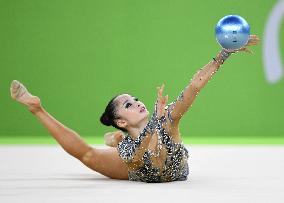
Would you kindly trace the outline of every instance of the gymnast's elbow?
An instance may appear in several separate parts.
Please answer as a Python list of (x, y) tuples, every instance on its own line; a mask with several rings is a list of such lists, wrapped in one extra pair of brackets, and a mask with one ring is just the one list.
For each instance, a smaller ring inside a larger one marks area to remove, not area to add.
[(201, 77), (196, 77), (192, 79), (189, 86), (194, 92), (198, 93), (205, 85), (206, 84), (203, 78)]

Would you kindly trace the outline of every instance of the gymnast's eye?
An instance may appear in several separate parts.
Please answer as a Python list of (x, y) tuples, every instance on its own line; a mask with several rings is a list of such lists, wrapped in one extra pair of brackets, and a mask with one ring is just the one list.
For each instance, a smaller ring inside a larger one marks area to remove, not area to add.
[(125, 107), (128, 108), (132, 105), (131, 103), (127, 103)]

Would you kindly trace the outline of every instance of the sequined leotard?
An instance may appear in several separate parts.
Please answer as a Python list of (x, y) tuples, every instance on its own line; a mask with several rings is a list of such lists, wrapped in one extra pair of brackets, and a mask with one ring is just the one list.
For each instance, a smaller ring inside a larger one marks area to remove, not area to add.
[[(138, 137), (134, 141), (128, 134), (118, 145), (118, 149), (120, 157), (126, 162), (129, 167), (128, 172), (129, 180), (137, 181), (150, 182), (160, 182), (179, 181), (186, 180), (189, 173), (188, 166), (188, 152), (185, 146), (181, 143), (174, 143), (171, 136), (167, 131), (165, 127), (167, 124), (167, 122), (171, 122), (170, 109), (171, 105), (175, 105), (172, 103), (166, 106), (166, 111), (165, 115), (158, 119), (156, 112), (156, 105), (155, 110), (146, 126), (142, 131)], [(162, 162), (162, 166), (158, 167), (154, 165), (152, 160), (156, 155), (149, 150), (145, 150), (142, 155), (140, 159), (140, 164), (133, 164), (133, 156), (147, 135), (153, 136), (154, 132), (158, 137), (158, 139), (160, 142), (159, 150), (164, 149), (165, 158)]]

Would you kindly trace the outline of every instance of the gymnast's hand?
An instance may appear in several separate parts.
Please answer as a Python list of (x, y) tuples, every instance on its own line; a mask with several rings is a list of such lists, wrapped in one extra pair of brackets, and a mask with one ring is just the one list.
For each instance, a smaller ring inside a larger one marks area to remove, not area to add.
[(164, 115), (165, 109), (165, 107), (167, 103), (168, 99), (168, 95), (164, 96), (161, 94), (163, 94), (164, 84), (160, 87), (157, 87), (158, 92), (157, 97), (156, 112), (157, 110), (157, 117), (160, 118)]
[(246, 45), (238, 49), (231, 50), (227, 49), (226, 50), (231, 53), (240, 52), (240, 51), (245, 52), (252, 53), (250, 54), (254, 53), (246, 47), (256, 45), (259, 43), (260, 39), (257, 35), (250, 35), (250, 37)]

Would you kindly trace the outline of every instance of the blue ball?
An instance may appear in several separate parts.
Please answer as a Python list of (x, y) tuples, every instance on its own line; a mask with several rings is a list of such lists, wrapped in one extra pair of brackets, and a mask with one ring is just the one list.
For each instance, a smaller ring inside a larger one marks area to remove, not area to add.
[(236, 15), (228, 15), (219, 20), (215, 28), (215, 31), (216, 39), (221, 46), (226, 49), (238, 49), (244, 46), (248, 42), (250, 34), (250, 27), (246, 20), (240, 16)]

